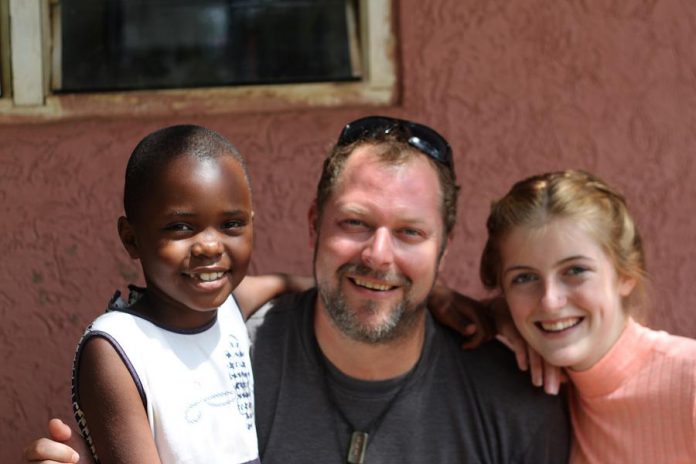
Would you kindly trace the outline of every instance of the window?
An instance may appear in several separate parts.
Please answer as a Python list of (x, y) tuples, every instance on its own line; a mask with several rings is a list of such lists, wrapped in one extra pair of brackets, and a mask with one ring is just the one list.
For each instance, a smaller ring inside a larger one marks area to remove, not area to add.
[(394, 41), (391, 30), (391, 3), (387, 0), (0, 0), (0, 38), (2, 42), (2, 95), (0, 115), (70, 116), (168, 113), (199, 111), (209, 113), (303, 105), (329, 105), (362, 103), (391, 104), (395, 95)]

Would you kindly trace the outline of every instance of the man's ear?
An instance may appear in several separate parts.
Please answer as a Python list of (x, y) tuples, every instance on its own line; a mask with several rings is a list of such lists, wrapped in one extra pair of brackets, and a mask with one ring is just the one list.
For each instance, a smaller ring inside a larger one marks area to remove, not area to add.
[(445, 242), (441, 251), (440, 256), (438, 267), (438, 272), (441, 272), (443, 267), (444, 262), (451, 244), (453, 240), (453, 236), (454, 236), (453, 232), (450, 232), (447, 236)]
[(314, 200), (311, 205), (308, 212), (309, 239), (309, 245), (311, 249), (314, 249), (318, 235), (318, 223), (319, 217), (316, 200)]
[(120, 239), (124, 247), (132, 259), (139, 259), (137, 240), (134, 229), (132, 225), (125, 216), (120, 216), (117, 225)]

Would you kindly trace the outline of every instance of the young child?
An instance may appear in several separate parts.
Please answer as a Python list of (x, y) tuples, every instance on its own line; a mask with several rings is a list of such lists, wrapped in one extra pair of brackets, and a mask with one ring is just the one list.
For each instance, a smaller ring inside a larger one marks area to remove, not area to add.
[(259, 462), (254, 417), (253, 380), (249, 355), (249, 341), (244, 321), (252, 309), (289, 286), (281, 281), (249, 281), (240, 289), (242, 305), (231, 295), (246, 274), (252, 248), (252, 200), (246, 168), (239, 152), (219, 133), (197, 126), (172, 126), (147, 135), (133, 151), (126, 170), (124, 193), (125, 216), (118, 219), (118, 233), (129, 255), (140, 262), (147, 287), (132, 288), (126, 302), (116, 295), (109, 304), (109, 311), (92, 322), (78, 345), (73, 374), (73, 406), (80, 430), (96, 459), (104, 463), (201, 463), (206, 462), (247, 463)]
[(481, 279), (488, 288), (502, 290), (516, 326), (526, 341), (550, 363), (564, 368), (571, 382), (569, 399), (574, 435), (571, 463), (696, 463), (696, 341), (648, 329), (636, 321), (637, 310), (643, 305), (646, 274), (644, 256), (640, 237), (621, 195), (592, 175), (577, 171), (564, 171), (532, 177), (515, 184), (505, 197), (493, 205), (487, 224), (489, 236), (481, 261)]

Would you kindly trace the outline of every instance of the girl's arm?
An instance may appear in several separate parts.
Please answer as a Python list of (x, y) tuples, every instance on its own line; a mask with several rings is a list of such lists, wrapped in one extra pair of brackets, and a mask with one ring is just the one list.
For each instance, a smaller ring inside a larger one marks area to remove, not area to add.
[(83, 347), (80, 362), (78, 385), (79, 399), (80, 406), (84, 414), (99, 459), (101, 464), (118, 463), (160, 464), (160, 460), (149, 424), (145, 408), (131, 375), (118, 354), (110, 343), (101, 337), (92, 337)]
[(281, 273), (272, 274), (257, 276), (246, 276), (233, 292), (238, 302), (244, 318), (246, 319), (267, 302), (280, 295), (287, 292), (300, 292), (309, 289), (315, 285), (313, 277), (299, 276)]

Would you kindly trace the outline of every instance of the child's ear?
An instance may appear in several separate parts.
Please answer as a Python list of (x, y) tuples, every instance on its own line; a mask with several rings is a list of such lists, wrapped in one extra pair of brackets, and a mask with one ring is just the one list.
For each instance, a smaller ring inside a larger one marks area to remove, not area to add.
[(118, 232), (121, 242), (131, 258), (135, 259), (139, 259), (139, 256), (136, 236), (132, 225), (125, 216), (120, 216), (117, 224), (118, 228)]

